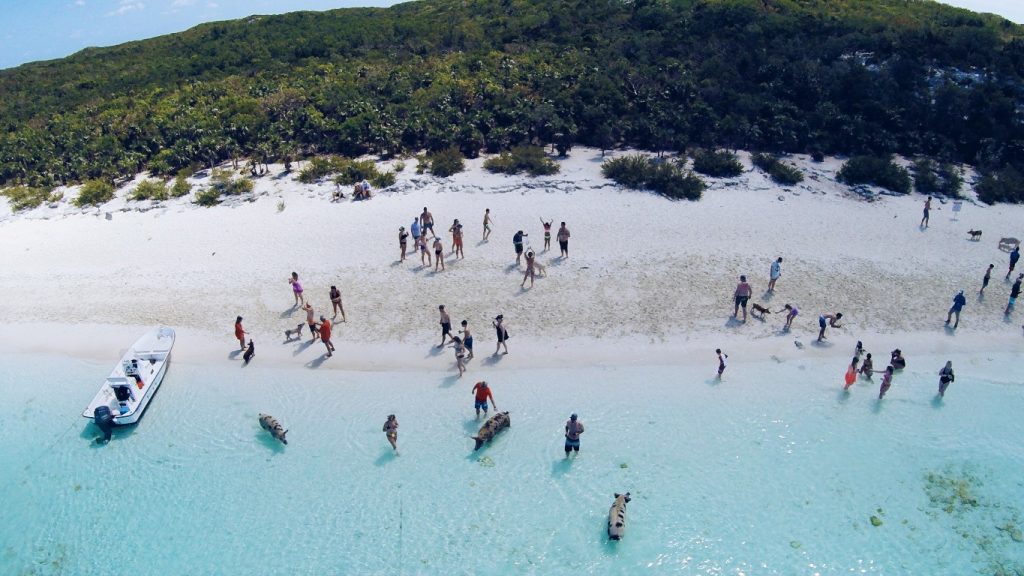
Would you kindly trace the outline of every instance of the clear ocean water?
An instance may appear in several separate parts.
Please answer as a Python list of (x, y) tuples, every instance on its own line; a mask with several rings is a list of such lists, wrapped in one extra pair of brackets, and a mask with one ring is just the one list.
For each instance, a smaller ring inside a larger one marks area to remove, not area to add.
[[(198, 366), (177, 359), (139, 426), (118, 433), (107, 447), (91, 444), (98, 432), (79, 415), (118, 356), (105, 363), (32, 355), (1, 356), (0, 391), (3, 395), (0, 491), (4, 522), (0, 523), (0, 575), (349, 574), (1018, 574), (1024, 571), (1024, 384), (1020, 356), (952, 357), (958, 377), (943, 402), (934, 401), (938, 370), (947, 357), (913, 358), (883, 402), (877, 402), (877, 383), (858, 383), (847, 396), (840, 391), (845, 366), (796, 361), (731, 364), (722, 383), (713, 381), (714, 359), (699, 367), (655, 366), (516, 371), (476, 364), (460, 382), (447, 373), (355, 373), (255, 364)], [(510, 411), (512, 427), (476, 454), (468, 437), (476, 430), (470, 387), (480, 377), (491, 382), (499, 408)], [(610, 544), (605, 535), (606, 516), (615, 492), (631, 492), (625, 540)], [(573, 462), (563, 460), (561, 426), (574, 410), (586, 425), (581, 455)], [(290, 430), (286, 447), (258, 428), (257, 413), (271, 412)], [(392, 454), (380, 428), (393, 411), (400, 421), (399, 457)]]

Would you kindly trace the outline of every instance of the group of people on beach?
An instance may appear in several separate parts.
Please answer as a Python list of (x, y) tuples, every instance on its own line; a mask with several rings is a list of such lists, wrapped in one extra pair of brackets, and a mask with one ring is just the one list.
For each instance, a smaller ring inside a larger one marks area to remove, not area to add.
[[(450, 346), (454, 349), (456, 364), (460, 379), (466, 369), (466, 363), (474, 358), (473, 347), (474, 339), (470, 330), (468, 320), (461, 320), (461, 328), (458, 332), (458, 336), (452, 333), (452, 326), (450, 317), (444, 305), (439, 305), (438, 308), (440, 317), (441, 341), (437, 348), (443, 348), (450, 339)], [(507, 341), (509, 337), (503, 314), (499, 314), (493, 319), (492, 324), (496, 332), (497, 343), (494, 356), (498, 355), (503, 348), (504, 354), (508, 354)]]

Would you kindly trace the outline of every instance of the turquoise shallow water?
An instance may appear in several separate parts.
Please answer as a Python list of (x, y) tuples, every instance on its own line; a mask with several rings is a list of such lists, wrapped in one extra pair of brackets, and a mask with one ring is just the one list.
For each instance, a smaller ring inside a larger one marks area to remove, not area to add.
[[(0, 390), (7, 400), (0, 420), (6, 439), (0, 446), (0, 488), (5, 520), (0, 526), (0, 574), (630, 574), (993, 574), (998, 568), (1024, 570), (1024, 544), (1013, 539), (1024, 525), (1023, 372), (1016, 357), (953, 358), (959, 376), (942, 403), (932, 401), (943, 358), (916, 358), (879, 405), (876, 384), (859, 383), (848, 396), (840, 392), (843, 367), (797, 362), (733, 363), (721, 384), (711, 380), (715, 364), (699, 367), (588, 368), (515, 371), (477, 366), (459, 383), (446, 374), (356, 373), (250, 365), (199, 366), (177, 359), (142, 422), (101, 448), (89, 444), (96, 431), (79, 415), (116, 358), (106, 364), (37, 356), (1, 357)], [(481, 376), (491, 381), (499, 408), (511, 411), (512, 428), (476, 455), (468, 436), (476, 430), (469, 387)], [(612, 545), (603, 534), (613, 492), (631, 491), (626, 540)], [(571, 411), (578, 411), (587, 427), (579, 460), (566, 464), (561, 455), (561, 427)], [(289, 430), (289, 446), (277, 445), (256, 423), (261, 410), (276, 415)], [(399, 415), (401, 456), (393, 457), (380, 429), (390, 412)]]

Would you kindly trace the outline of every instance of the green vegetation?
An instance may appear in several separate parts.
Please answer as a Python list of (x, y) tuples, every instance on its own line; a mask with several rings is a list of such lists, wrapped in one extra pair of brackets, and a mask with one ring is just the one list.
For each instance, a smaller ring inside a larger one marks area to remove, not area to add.
[(431, 174), (441, 177), (446, 177), (460, 172), (464, 170), (464, 156), (456, 147), (451, 147), (446, 149), (428, 154), (425, 159), (428, 168)]
[(0, 194), (7, 197), (13, 211), (17, 212), (38, 207), (45, 202), (49, 202), (57, 200), (52, 196), (52, 191), (46, 188), (39, 188), (23, 186), (9, 188), (4, 190), (0, 190)]
[(130, 199), (135, 201), (150, 200), (166, 200), (168, 197), (168, 186), (162, 181), (150, 179), (146, 179), (139, 183), (132, 193)]
[(706, 185), (700, 177), (680, 167), (679, 163), (665, 159), (652, 159), (639, 154), (631, 154), (619, 158), (606, 160), (602, 165), (602, 172), (604, 176), (628, 188), (639, 189), (649, 189), (671, 199), (699, 200)]
[(856, 156), (851, 158), (842, 166), (837, 175), (838, 180), (849, 185), (867, 184), (882, 187), (897, 193), (908, 194), (911, 189), (911, 179), (907, 170), (895, 164), (891, 156)]
[(799, 169), (791, 165), (784, 163), (775, 155), (763, 153), (752, 154), (752, 163), (759, 168), (768, 173), (771, 179), (775, 182), (782, 185), (791, 186), (799, 183), (804, 179), (803, 174)]
[(952, 165), (948, 163), (937, 164), (932, 159), (919, 159), (914, 163), (912, 168), (915, 191), (924, 194), (943, 195), (958, 198), (963, 182), (958, 170)]
[[(995, 181), (1007, 178), (1007, 167), (1024, 173), (1024, 117), (1018, 112), (1024, 81), (1024, 29), (1006, 21), (931, 2), (899, 0), (493, 0), (421, 0), (386, 8), (305, 12), (200, 25), (185, 32), (109, 48), (88, 49), (63, 60), (28, 64), (0, 72), (0, 186), (50, 187), (95, 179), (112, 181), (148, 170), (165, 177), (187, 168), (244, 159), (257, 174), (271, 162), (320, 155), (397, 154), (455, 149), (467, 158), (528, 145), (554, 144), (561, 154), (581, 143), (605, 150), (621, 146), (678, 152), (693, 147), (882, 156), (897, 153), (974, 164)], [(1006, 189), (1000, 200), (1022, 201), (1024, 189)], [(435, 175), (453, 167), (440, 164)]]
[(504, 151), (498, 156), (487, 159), (484, 163), (484, 168), (491, 172), (511, 174), (517, 174), (524, 171), (533, 176), (548, 175), (557, 173), (559, 168), (557, 164), (547, 157), (540, 146), (518, 146), (509, 151)]
[(82, 186), (79, 195), (74, 201), (74, 205), (78, 207), (93, 206), (102, 204), (111, 200), (114, 196), (114, 187), (108, 182), (100, 180), (88, 180)]
[(359, 161), (343, 157), (328, 157), (313, 157), (300, 172), (298, 178), (301, 183), (313, 183), (327, 176), (334, 174), (333, 181), (340, 186), (350, 186), (367, 179), (376, 189), (385, 188), (395, 183), (395, 174), (391, 172), (384, 173), (380, 172), (372, 160), (365, 160)]
[(210, 207), (219, 204), (221, 195), (217, 190), (211, 187), (198, 191), (195, 196), (195, 203), (201, 206)]
[(1022, 202), (1021, 196), (1024, 192), (1024, 175), (1014, 167), (1008, 166), (1003, 169), (993, 173), (986, 174), (976, 186), (975, 188), (981, 201), (991, 204), (998, 202)]
[(239, 195), (252, 192), (254, 185), (252, 180), (245, 178), (233, 178), (232, 172), (228, 170), (214, 169), (211, 175), (210, 189), (214, 190), (220, 195)]
[(743, 172), (743, 168), (734, 154), (728, 151), (698, 150), (693, 153), (693, 167), (694, 171), (713, 177), (733, 177), (738, 176)]
[(175, 178), (174, 182), (170, 189), (170, 196), (175, 198), (182, 197), (190, 193), (192, 188), (191, 184), (188, 182), (184, 173), (179, 173)]

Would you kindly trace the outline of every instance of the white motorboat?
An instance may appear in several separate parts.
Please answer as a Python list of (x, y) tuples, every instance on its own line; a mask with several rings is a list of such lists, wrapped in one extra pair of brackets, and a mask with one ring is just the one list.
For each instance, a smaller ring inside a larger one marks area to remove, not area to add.
[(130, 347), (106, 379), (97, 394), (83, 413), (84, 417), (93, 420), (104, 433), (104, 440), (110, 440), (110, 431), (114, 425), (132, 424), (137, 422), (163, 380), (170, 358), (170, 353), (175, 341), (175, 332), (172, 328), (160, 327), (147, 332)]

